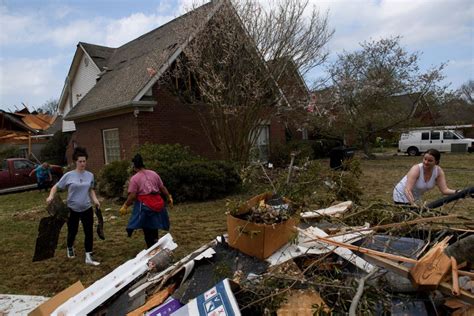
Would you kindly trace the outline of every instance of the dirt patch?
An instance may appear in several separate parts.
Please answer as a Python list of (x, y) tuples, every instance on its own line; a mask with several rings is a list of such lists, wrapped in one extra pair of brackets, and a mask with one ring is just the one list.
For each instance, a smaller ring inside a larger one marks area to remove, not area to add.
[(12, 217), (16, 220), (20, 220), (35, 221), (49, 215), (45, 209), (44, 207), (35, 207), (35, 208), (28, 210), (16, 212), (12, 214)]

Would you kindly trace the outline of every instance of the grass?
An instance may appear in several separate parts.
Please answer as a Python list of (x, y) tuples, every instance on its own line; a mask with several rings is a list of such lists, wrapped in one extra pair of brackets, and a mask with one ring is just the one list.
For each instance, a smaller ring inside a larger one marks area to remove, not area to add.
[[(83, 234), (80, 229), (76, 243), (77, 257), (71, 260), (66, 257), (66, 227), (63, 228), (55, 257), (41, 262), (32, 262), (39, 220), (47, 214), (45, 210), (45, 201), (47, 193), (34, 191), (12, 194), (0, 195), (0, 239), (2, 243), (0, 250), (0, 293), (9, 294), (22, 294), (52, 296), (79, 279), (86, 287), (125, 261), (134, 257), (145, 245), (141, 231), (136, 231), (130, 239), (124, 230), (129, 216), (121, 218), (118, 214), (119, 205), (107, 200), (102, 201), (102, 209), (105, 220), (105, 230), (106, 240), (102, 241), (95, 237), (94, 249), (96, 258), (102, 263), (96, 268), (84, 264)], [(171, 234), (178, 245), (174, 257), (179, 258), (226, 231), (225, 213), (227, 198), (201, 203), (181, 203), (170, 210)], [(363, 160), (361, 164), (363, 172), (359, 182), (365, 191), (361, 199), (362, 206), (377, 200), (390, 201), (393, 187), (409, 169), (412, 165), (421, 161), (421, 157), (395, 156), (386, 152), (374, 160)], [(443, 154), (441, 164), (445, 171), (449, 187), (458, 189), (474, 185), (474, 155)], [(472, 217), (474, 213), (474, 199), (465, 199), (445, 206), (445, 210)], [(435, 189), (426, 194), (427, 201), (441, 197), (439, 191)], [(249, 196), (236, 195), (228, 198), (237, 199), (244, 199)], [(323, 160), (322, 164), (327, 167), (329, 163)]]

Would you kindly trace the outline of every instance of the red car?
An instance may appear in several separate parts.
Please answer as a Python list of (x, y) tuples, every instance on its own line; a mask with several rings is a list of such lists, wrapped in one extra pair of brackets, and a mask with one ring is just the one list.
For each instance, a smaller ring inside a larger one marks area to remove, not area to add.
[[(25, 158), (10, 158), (2, 161), (0, 168), (0, 193), (4, 193), (33, 188), (37, 185), (36, 176), (33, 172), (33, 176), (29, 176), (30, 172), (38, 166), (38, 165)], [(63, 174), (63, 170), (62, 167), (55, 165), (50, 165), (53, 183), (57, 182)]]

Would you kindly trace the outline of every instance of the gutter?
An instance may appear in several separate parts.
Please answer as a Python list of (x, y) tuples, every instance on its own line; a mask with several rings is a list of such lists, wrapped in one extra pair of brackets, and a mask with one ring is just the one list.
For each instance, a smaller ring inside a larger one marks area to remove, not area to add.
[(141, 108), (148, 110), (148, 108), (153, 107), (158, 103), (155, 101), (126, 101), (101, 108), (79, 113), (81, 114), (66, 114), (63, 120), (72, 121), (76, 119), (80, 119), (107, 112), (130, 108), (130, 109), (134, 108), (139, 110)]

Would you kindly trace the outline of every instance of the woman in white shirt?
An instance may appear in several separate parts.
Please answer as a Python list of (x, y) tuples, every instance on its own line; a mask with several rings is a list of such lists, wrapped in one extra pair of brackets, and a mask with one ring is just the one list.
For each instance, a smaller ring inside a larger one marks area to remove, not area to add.
[(423, 156), (423, 162), (412, 166), (409, 171), (395, 187), (393, 191), (393, 199), (395, 204), (412, 205), (421, 202), (422, 195), (436, 185), (444, 195), (456, 194), (455, 190), (448, 188), (444, 172), (439, 165), (440, 159), (440, 152), (435, 149), (428, 149)]

